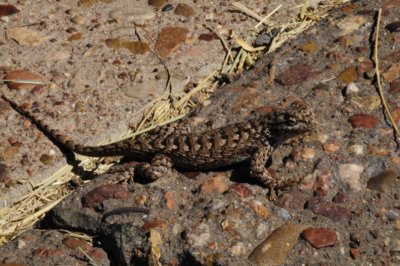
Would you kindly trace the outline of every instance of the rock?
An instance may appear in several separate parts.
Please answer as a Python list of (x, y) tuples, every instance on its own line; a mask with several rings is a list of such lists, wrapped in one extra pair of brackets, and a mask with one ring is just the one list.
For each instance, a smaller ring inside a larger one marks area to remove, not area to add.
[(298, 238), (301, 232), (309, 226), (301, 224), (295, 224), (289, 223), (282, 226), (275, 230), (260, 244), (252, 251), (248, 258), (250, 262), (257, 266), (268, 265), (279, 265), (283, 264), (286, 260), (289, 252), (298, 241)]
[(112, 10), (109, 14), (109, 17), (114, 20), (118, 22), (122, 21), (139, 23), (140, 24), (147, 20), (153, 19), (155, 17), (155, 13), (153, 11), (150, 7), (145, 7), (141, 6), (134, 2), (131, 2), (133, 3), (127, 5), (123, 8), (117, 9)]
[(396, 79), (400, 77), (400, 63), (396, 63), (392, 65), (382, 74), (382, 76), (387, 82), (391, 82)]
[(196, 13), (194, 9), (190, 6), (186, 4), (182, 3), (179, 3), (176, 7), (174, 13), (176, 15), (183, 16), (187, 18), (189, 18), (195, 15)]
[(381, 172), (377, 175), (370, 178), (367, 183), (367, 188), (372, 190), (376, 190), (381, 192), (383, 193), (388, 192), (392, 189), (396, 182), (398, 177), (398, 175), (395, 170), (391, 169), (388, 169)]
[(353, 104), (361, 109), (364, 109), (372, 111), (380, 107), (381, 105), (381, 101), (380, 97), (372, 95), (364, 97), (353, 97), (352, 96), (351, 101)]
[(164, 199), (168, 208), (172, 210), (177, 209), (178, 205), (177, 204), (176, 199), (172, 192), (166, 192), (164, 195)]
[(341, 29), (340, 33), (338, 33), (338, 36), (342, 36), (347, 35), (355, 31), (361, 27), (363, 25), (368, 22), (367, 18), (364, 16), (354, 15), (350, 15), (338, 23), (337, 24), (338, 28)]
[(179, 27), (164, 27), (161, 31), (156, 43), (156, 48), (159, 52), (161, 56), (165, 57), (169, 57), (186, 39), (186, 35), (190, 32), (187, 28)]
[(309, 201), (307, 206), (313, 213), (317, 214), (322, 215), (336, 222), (348, 222), (350, 219), (350, 211), (345, 207), (340, 206), (334, 203), (326, 201), (318, 197), (315, 197)]
[(26, 90), (30, 90), (42, 88), (46, 84), (47, 80), (45, 77), (25, 70), (14, 70), (12, 71), (7, 73), (3, 78), (3, 79), (8, 80), (15, 80), (24, 81), (22, 80), (31, 81), (38, 84), (25, 83), (21, 82), (15, 83), (17, 82), (8, 82), (7, 85), (9, 89), (19, 90), (23, 89)]
[(150, 50), (148, 44), (140, 41), (132, 41), (121, 39), (106, 39), (105, 42), (107, 46), (107, 47), (112, 48), (115, 50), (123, 48), (128, 49), (131, 53), (136, 54), (145, 54), (149, 52)]
[(187, 233), (187, 238), (188, 244), (192, 247), (203, 247), (209, 243), (211, 236), (211, 234), (210, 229), (208, 225), (204, 223), (201, 223)]
[(278, 76), (277, 81), (279, 84), (284, 85), (291, 86), (296, 85), (300, 85), (304, 83), (312, 80), (316, 78), (320, 73), (314, 69), (314, 66), (302, 63), (298, 63), (291, 66), (285, 71)]
[(361, 190), (360, 175), (364, 170), (365, 169), (361, 166), (353, 164), (343, 164), (339, 166), (339, 175), (342, 181), (346, 184), (352, 189), (356, 191), (357, 191)]
[(307, 195), (298, 190), (292, 190), (294, 191), (287, 192), (279, 196), (276, 202), (276, 205), (282, 208), (289, 209), (293, 211), (299, 212), (303, 210), (305, 205), (307, 201)]
[(311, 54), (317, 51), (318, 49), (318, 45), (314, 42), (310, 42), (306, 43), (300, 46), (299, 49), (304, 52)]
[(360, 254), (358, 249), (356, 248), (351, 248), (350, 251), (351, 258), (355, 260), (356, 259), (359, 257), (359, 253)]
[(332, 200), (334, 203), (343, 203), (347, 202), (348, 198), (346, 194), (342, 192), (338, 192), (334, 197)]
[(322, 197), (327, 195), (328, 193), (329, 187), (329, 183), (330, 173), (325, 173), (317, 176), (316, 181), (314, 184), (314, 189), (316, 196)]
[(124, 186), (119, 184), (105, 184), (107, 185), (102, 185), (93, 189), (86, 194), (82, 197), (82, 204), (84, 207), (91, 208), (96, 204), (101, 203), (101, 202), (110, 198), (122, 199), (127, 198), (131, 195), (130, 194)]
[(246, 186), (242, 184), (238, 184), (238, 183), (236, 184), (232, 184), (234, 185), (230, 186), (229, 191), (235, 194), (241, 198), (247, 198), (252, 196), (253, 194), (251, 189), (250, 189)]
[(351, 154), (360, 155), (364, 154), (364, 149), (362, 145), (355, 144), (353, 145), (352, 145), (346, 148), (346, 151)]
[(389, 89), (388, 92), (389, 93), (393, 95), (396, 95), (400, 93), (400, 79), (397, 79), (391, 82), (390, 83)]
[(84, 16), (80, 15), (78, 15), (74, 16), (71, 20), (71, 22), (72, 22), (78, 25), (82, 25), (86, 22), (86, 18)]
[(350, 235), (350, 240), (358, 246), (359, 246), (361, 242), (362, 236), (361, 232), (357, 230), (357, 231), (352, 232)]
[(155, 8), (159, 9), (160, 8), (166, 3), (166, 0), (148, 0), (148, 4), (154, 7)]
[(357, 78), (357, 72), (355, 67), (354, 66), (350, 66), (352, 67), (349, 67), (344, 70), (338, 75), (337, 80), (338, 78), (341, 82), (349, 84), (349, 83), (353, 83)]
[(321, 247), (333, 246), (336, 244), (337, 240), (337, 236), (336, 232), (326, 228), (308, 228), (302, 232), (301, 236), (315, 248), (318, 249), (323, 248)]
[(252, 200), (248, 202), (245, 203), (256, 213), (256, 215), (264, 219), (267, 219), (269, 215), (270, 212), (268, 206), (267, 206), (261, 202), (257, 200)]
[(380, 122), (380, 120), (376, 117), (372, 115), (364, 114), (355, 114), (348, 119), (348, 121), (352, 126), (354, 128), (362, 128), (371, 129), (376, 127)]
[(386, 25), (385, 28), (391, 32), (400, 32), (400, 22), (398, 21), (394, 22), (393, 22)]
[(400, 121), (400, 107), (395, 108), (392, 112), (391, 110), (391, 113), (392, 117), (396, 124), (397, 123)]
[(79, 0), (78, 2), (78, 6), (80, 7), (87, 8), (92, 6), (99, 0)]
[(9, 4), (7, 5), (0, 5), (0, 18), (6, 16), (11, 16), (15, 14), (20, 12), (21, 11), (14, 6)]
[(222, 193), (228, 190), (227, 177), (221, 173), (222, 174), (215, 174), (207, 177), (203, 184), (201, 186), (201, 192), (205, 194), (208, 194), (216, 192), (218, 193)]
[(340, 143), (325, 143), (323, 146), (324, 150), (328, 153), (333, 153), (337, 152), (340, 148)]
[(12, 39), (21, 45), (32, 46), (37, 46), (49, 39), (49, 37), (39, 32), (29, 29), (25, 27), (18, 27), (14, 28), (10, 28), (6, 30), (6, 35), (8, 39)]
[(162, 8), (162, 12), (167, 12), (173, 10), (173, 5), (171, 4), (167, 4)]

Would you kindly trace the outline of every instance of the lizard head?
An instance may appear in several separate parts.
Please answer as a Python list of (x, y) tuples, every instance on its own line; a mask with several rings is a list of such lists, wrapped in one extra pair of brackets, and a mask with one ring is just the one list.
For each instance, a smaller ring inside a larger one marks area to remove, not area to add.
[(280, 142), (284, 141), (292, 137), (308, 132), (315, 131), (317, 126), (317, 120), (314, 112), (309, 106), (305, 104), (300, 104), (294, 101), (289, 107), (273, 112), (270, 118), (270, 125), (269, 125), (272, 135), (277, 138), (275, 141)]

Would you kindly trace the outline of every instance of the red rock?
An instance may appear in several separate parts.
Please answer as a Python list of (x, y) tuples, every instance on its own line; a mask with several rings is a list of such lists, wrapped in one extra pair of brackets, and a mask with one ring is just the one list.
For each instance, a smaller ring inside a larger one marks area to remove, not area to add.
[(67, 237), (63, 239), (62, 242), (65, 246), (71, 249), (76, 249), (80, 248), (84, 250), (88, 249), (90, 246), (88, 243), (80, 239), (71, 237)]
[(12, 5), (0, 5), (0, 17), (6, 16), (10, 16), (15, 14), (21, 11), (14, 6)]
[(382, 5), (382, 8), (389, 9), (397, 6), (400, 5), (400, 0), (390, 0), (386, 2)]
[(360, 254), (358, 249), (356, 248), (351, 248), (350, 250), (350, 254), (351, 258), (355, 260), (356, 259), (359, 257), (359, 253)]
[(393, 81), (390, 84), (390, 86), (388, 92), (389, 93), (393, 95), (399, 94), (400, 92), (400, 79), (397, 79)]
[(283, 194), (279, 196), (276, 202), (276, 205), (280, 207), (285, 209), (289, 209), (294, 211), (298, 211), (298, 212), (303, 210), (306, 202), (307, 202), (307, 195), (298, 190), (294, 190)]
[(211, 41), (215, 39), (215, 38), (214, 34), (208, 33), (203, 33), (202, 35), (201, 33), (198, 39), (204, 41)]
[(354, 128), (366, 128), (368, 129), (375, 128), (379, 123), (380, 122), (378, 118), (374, 116), (366, 114), (358, 114), (351, 116), (348, 120), (348, 121), (352, 126)]
[(84, 207), (88, 207), (90, 208), (94, 206), (94, 205), (103, 201), (110, 198), (122, 199), (126, 198), (130, 196), (130, 194), (124, 186), (119, 184), (106, 184), (108, 185), (103, 185), (96, 188), (92, 190), (82, 197), (82, 204)]
[(161, 31), (156, 43), (156, 48), (162, 57), (169, 57), (186, 39), (186, 35), (187, 35), (189, 31), (187, 28), (179, 27), (166, 27), (161, 30)]
[(318, 197), (315, 197), (308, 202), (308, 209), (310, 209), (313, 213), (321, 215), (326, 217), (336, 222), (348, 222), (350, 219), (350, 211), (345, 207), (340, 206), (334, 203), (326, 201)]
[(310, 65), (302, 63), (298, 63), (289, 67), (285, 72), (281, 73), (277, 79), (278, 83), (282, 85), (286, 85), (290, 86), (295, 85), (300, 85), (308, 81), (315, 79), (320, 73), (321, 72), (316, 71), (312, 65)]
[(173, 194), (174, 193), (168, 192), (167, 191), (164, 195), (164, 199), (166, 202), (167, 207), (172, 210), (175, 209), (177, 209), (177, 203), (175, 198)]
[(8, 82), (7, 85), (9, 89), (13, 89), (17, 90), (24, 89), (28, 90), (32, 90), (36, 88), (40, 88), (44, 86), (46, 82), (46, 78), (40, 75), (24, 70), (13, 70), (15, 71), (8, 72), (3, 78), (3, 79), (8, 80), (26, 80), (44, 83), (42, 84), (38, 84), (20, 83)]
[(225, 175), (221, 174), (216, 174), (206, 178), (205, 182), (201, 185), (201, 192), (205, 194), (209, 194), (215, 192), (222, 193), (228, 190), (227, 178)]
[(232, 192), (237, 195), (241, 198), (247, 198), (253, 195), (252, 190), (250, 189), (246, 186), (242, 184), (233, 184), (229, 189), (230, 192)]
[(339, 192), (334, 196), (333, 201), (335, 203), (345, 203), (347, 200), (347, 196), (346, 194), (342, 192)]
[(358, 65), (357, 70), (360, 75), (361, 75), (372, 70), (374, 66), (373, 65), (372, 61), (368, 60), (363, 60), (365, 61), (361, 61)]
[(336, 244), (337, 240), (337, 236), (336, 232), (326, 228), (309, 228), (304, 231), (303, 231), (301, 235), (303, 239), (304, 239), (311, 244), (314, 248), (318, 249), (324, 247), (330, 246), (334, 246)]
[(49, 257), (60, 256), (64, 255), (64, 251), (62, 249), (58, 248), (54, 249), (42, 248), (38, 248), (33, 251), (33, 255), (35, 256), (47, 258)]
[(324, 174), (322, 174), (318, 176), (317, 175), (316, 181), (314, 185), (314, 189), (316, 196), (326, 196), (328, 192), (329, 187), (329, 183), (328, 185), (330, 174), (328, 173)]
[(158, 227), (159, 228), (163, 228), (167, 225), (166, 224), (164, 221), (156, 220), (153, 220), (149, 221), (143, 224), (142, 227), (143, 230), (147, 231), (154, 228)]

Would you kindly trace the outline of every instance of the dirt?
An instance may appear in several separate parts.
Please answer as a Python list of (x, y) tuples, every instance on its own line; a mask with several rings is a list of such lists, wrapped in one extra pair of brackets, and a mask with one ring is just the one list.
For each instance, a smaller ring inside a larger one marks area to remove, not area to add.
[[(65, 258), (80, 264), (114, 265), (400, 265), (399, 163), (398, 144), (392, 128), (382, 109), (374, 75), (373, 46), (378, 8), (383, 7), (380, 30), (379, 58), (384, 96), (395, 119), (399, 122), (398, 65), (400, 36), (396, 22), (400, 13), (398, 1), (353, 1), (331, 11), (327, 17), (272, 53), (264, 56), (250, 69), (216, 90), (211, 99), (201, 104), (182, 122), (191, 125), (193, 131), (213, 128), (299, 101), (307, 103), (315, 110), (319, 123), (318, 132), (287, 143), (277, 150), (268, 166), (275, 176), (299, 179), (299, 184), (279, 194), (277, 201), (268, 201), (267, 190), (250, 178), (245, 164), (222, 170), (204, 173), (175, 171), (172, 175), (150, 183), (140, 183), (132, 178), (131, 168), (106, 173), (80, 187), (47, 214), (38, 226), (0, 248), (0, 262), (4, 264), (39, 265), (44, 264), (65, 265)], [(166, 83), (158, 60), (149, 55), (132, 55), (128, 50), (107, 48), (103, 41), (116, 29), (127, 25), (135, 32), (128, 15), (110, 19), (110, 12), (123, 5), (122, 1), (96, 1), (88, 10), (67, 1), (58, 1), (50, 5), (12, 4), (23, 10), (5, 23), (7, 28), (40, 20), (46, 23), (34, 25), (35, 29), (50, 37), (45, 45), (28, 48), (6, 39), (2, 42), (4, 71), (25, 68), (46, 77), (66, 89), (56, 90), (40, 88), (12, 90), (4, 86), (1, 91), (21, 103), (30, 102), (39, 115), (56, 128), (66, 128), (69, 135), (83, 143), (94, 144), (103, 139), (121, 133), (140, 118), (134, 115), (147, 103), (162, 93), (161, 89), (140, 94), (140, 99), (126, 96), (126, 88), (140, 82), (124, 77), (137, 68), (142, 84), (152, 79), (159, 85)], [(228, 28), (244, 36), (254, 24), (246, 15), (231, 11), (231, 6), (225, 1), (209, 3), (197, 1), (188, 4), (194, 8), (194, 13), (184, 5), (179, 15), (158, 10), (154, 18), (145, 20), (135, 36), (119, 32), (116, 38), (149, 35), (153, 41), (166, 25), (178, 25), (189, 30), (191, 37), (169, 55), (168, 63), (178, 84), (190, 76), (188, 88), (202, 79), (223, 60), (222, 47), (218, 40), (202, 41), (197, 37), (208, 31), (200, 26), (204, 20), (215, 28)], [(63, 154), (34, 127), (29, 125), (6, 105), (1, 103), (2, 128), (1, 139), (5, 170), (13, 180), (21, 182), (28, 173), (30, 182), (38, 182), (65, 163)], [(57, 230), (68, 230), (94, 236), (91, 242), (74, 242)], [(3, 194), (9, 204), (18, 200), (17, 192), (24, 195), (23, 189), (4, 185)], [(64, 31), (72, 26), (84, 35), (76, 42), (65, 41), (71, 35)], [(249, 7), (265, 15), (275, 7), (254, 2)], [(70, 19), (84, 12), (86, 18), (83, 24), (71, 24)], [(284, 20), (291, 15), (288, 10), (273, 18)], [(148, 210), (145, 214), (132, 206)], [(51, 60), (55, 55), (65, 59)]]

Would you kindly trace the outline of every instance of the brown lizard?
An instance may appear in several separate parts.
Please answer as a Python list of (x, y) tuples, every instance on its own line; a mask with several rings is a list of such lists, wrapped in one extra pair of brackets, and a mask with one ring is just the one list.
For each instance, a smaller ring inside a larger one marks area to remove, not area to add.
[(316, 128), (317, 123), (314, 113), (311, 108), (304, 104), (292, 103), (288, 108), (280, 109), (247, 121), (233, 124), (203, 132), (199, 132), (183, 134), (174, 133), (175, 124), (169, 124), (143, 134), (137, 137), (110, 144), (99, 146), (85, 146), (78, 144), (57, 131), (52, 129), (42, 121), (36, 118), (31, 112), (24, 110), (14, 102), (2, 95), (3, 100), (7, 101), (17, 112), (28, 118), (41, 130), (51, 136), (53, 140), (57, 142), (69, 150), (79, 154), (95, 157), (108, 156), (126, 156), (138, 160), (148, 161), (137, 166), (135, 170), (148, 179), (155, 180), (162, 176), (167, 175), (173, 166), (190, 170), (208, 170), (231, 165), (245, 161), (250, 161), (250, 174), (271, 190), (275, 190), (293, 184), (293, 180), (285, 180), (272, 177), (266, 169), (265, 164), (275, 149), (290, 138), (312, 131)]

